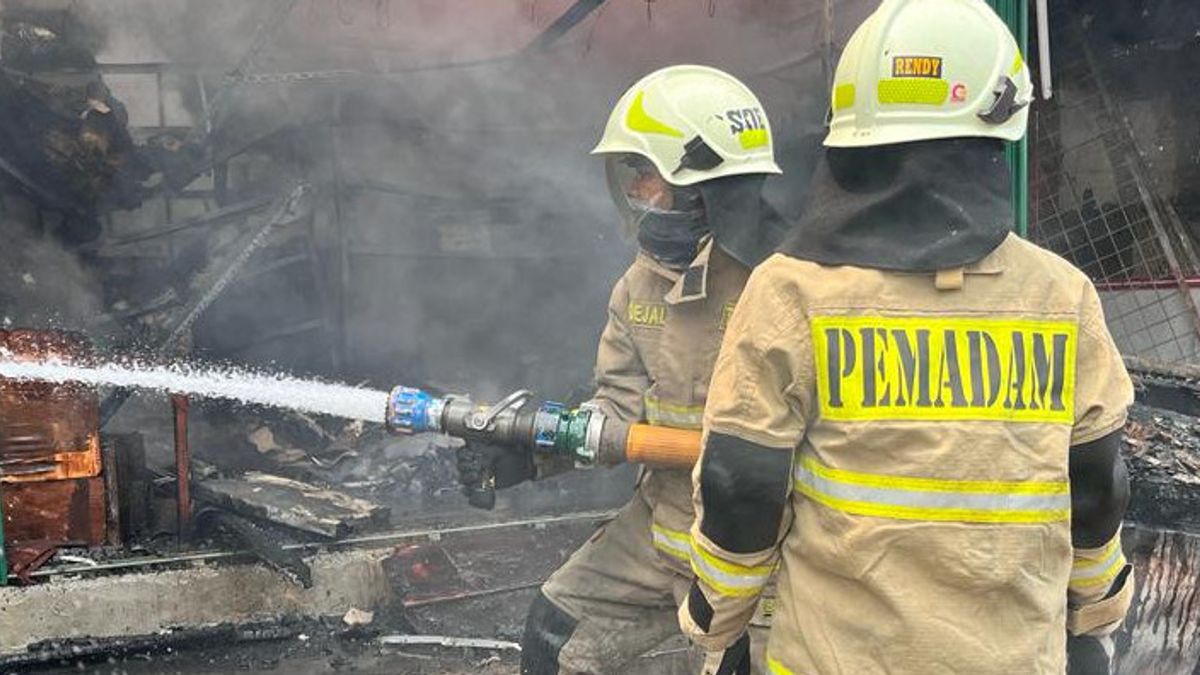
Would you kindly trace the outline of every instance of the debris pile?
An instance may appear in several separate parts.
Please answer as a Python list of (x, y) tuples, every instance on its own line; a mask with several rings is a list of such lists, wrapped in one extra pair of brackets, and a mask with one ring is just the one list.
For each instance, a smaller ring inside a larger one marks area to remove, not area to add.
[(1165, 410), (1135, 404), (1125, 429), (1125, 448), (1126, 458), (1132, 473), (1139, 479), (1171, 480), (1182, 484), (1200, 485), (1200, 419)]
[(230, 474), (252, 471), (276, 474), (312, 483), (335, 486), (356, 495), (389, 504), (419, 506), (424, 499), (459, 493), (453, 451), (463, 443), (458, 439), (437, 435), (391, 436), (379, 425), (320, 420), (292, 412), (222, 411), (212, 413), (206, 435), (197, 442), (198, 457)]
[(1132, 494), (1129, 517), (1133, 521), (1150, 526), (1185, 530), (1200, 528), (1200, 419), (1161, 408), (1152, 408), (1139, 403), (1134, 405), (1126, 429), (1125, 455), (1131, 478)]

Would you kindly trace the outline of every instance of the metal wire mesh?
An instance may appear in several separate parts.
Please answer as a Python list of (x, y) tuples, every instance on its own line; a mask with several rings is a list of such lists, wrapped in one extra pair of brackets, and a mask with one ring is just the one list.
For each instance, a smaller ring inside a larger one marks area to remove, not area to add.
[(1108, 93), (1103, 72), (1075, 18), (1064, 12), (1057, 15), (1054, 47), (1057, 93), (1050, 101), (1039, 102), (1030, 121), (1034, 142), (1031, 239), (1068, 259), (1092, 278), (1100, 293), (1110, 329), (1123, 355), (1164, 364), (1200, 362), (1200, 322), (1195, 289), (1197, 266), (1188, 235), (1168, 204), (1156, 196), (1152, 177), (1139, 153), (1135, 135), (1117, 100)]

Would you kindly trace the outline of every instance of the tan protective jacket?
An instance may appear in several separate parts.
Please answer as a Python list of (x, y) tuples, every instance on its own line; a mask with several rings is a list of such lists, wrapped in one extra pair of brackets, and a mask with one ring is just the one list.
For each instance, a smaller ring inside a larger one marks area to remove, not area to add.
[[(593, 401), (605, 413), (626, 422), (642, 422), (679, 428), (700, 429), (710, 378), (725, 326), (748, 277), (749, 269), (715, 246), (711, 237), (684, 272), (669, 269), (642, 252), (612, 290), (607, 324), (600, 340), (595, 370), (597, 389)], [(639, 479), (638, 494), (653, 510), (655, 547), (677, 568), (690, 574), (688, 530), (692, 522), (691, 483), (689, 471), (646, 469)], [(600, 457), (602, 463), (617, 463), (624, 458)]]
[(825, 266), (776, 254), (754, 271), (731, 321), (714, 374), (704, 422), (706, 449), (695, 475), (703, 487), (714, 439), (733, 438), (751, 453), (787, 453), (791, 460), (790, 490), (773, 547), (733, 554), (700, 533), (705, 519), (721, 517), (718, 489), (696, 490), (695, 565), (701, 589), (710, 606), (699, 612), (680, 608), (681, 626), (692, 639), (710, 649), (721, 649), (740, 635), (763, 583), (778, 562), (780, 599), (767, 651), (772, 673), (871, 675), (875, 673), (1064, 673), (1068, 613), (1075, 633), (1111, 631), (1128, 610), (1133, 579), (1100, 602), (1126, 564), (1117, 543), (1100, 550), (1072, 551), (1068, 449), (1122, 429), (1133, 388), (1105, 324), (1096, 290), (1081, 272), (1049, 253), (1012, 235), (986, 258), (968, 268), (934, 274), (908, 274), (845, 266)]

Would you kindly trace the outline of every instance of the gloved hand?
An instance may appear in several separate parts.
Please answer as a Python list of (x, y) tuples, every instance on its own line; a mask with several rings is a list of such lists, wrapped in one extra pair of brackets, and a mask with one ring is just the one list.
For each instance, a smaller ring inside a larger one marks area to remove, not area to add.
[(712, 651), (706, 652), (702, 669), (702, 675), (749, 675), (751, 671), (750, 640), (748, 633), (744, 633), (740, 638), (724, 651)]
[(494, 490), (510, 487), (534, 478), (536, 471), (532, 455), (526, 450), (473, 442), (469, 442), (456, 450), (456, 463), (460, 481), (470, 504), (475, 507), (490, 510), (495, 504)]
[(1067, 675), (1110, 675), (1112, 668), (1113, 640), (1110, 636), (1099, 637), (1091, 636), (1074, 636), (1068, 634), (1067, 639), (1068, 668)]

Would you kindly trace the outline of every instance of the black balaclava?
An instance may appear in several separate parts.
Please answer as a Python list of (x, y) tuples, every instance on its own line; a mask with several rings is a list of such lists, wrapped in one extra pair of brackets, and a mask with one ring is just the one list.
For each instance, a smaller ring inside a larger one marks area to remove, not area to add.
[(811, 190), (812, 197), (803, 219), (777, 250), (789, 256), (830, 265), (849, 265), (890, 270), (927, 272), (961, 266), (978, 261), (1000, 245), (1012, 229), (1011, 183), (1002, 141), (988, 138), (957, 138), (865, 148), (829, 148), (818, 164)]
[(641, 209), (638, 218), (637, 240), (642, 249), (665, 266), (675, 269), (686, 267), (696, 256), (701, 241), (709, 232), (704, 206), (698, 191), (690, 188), (673, 188), (674, 206), (668, 210), (645, 205), (634, 205), (635, 209)]

